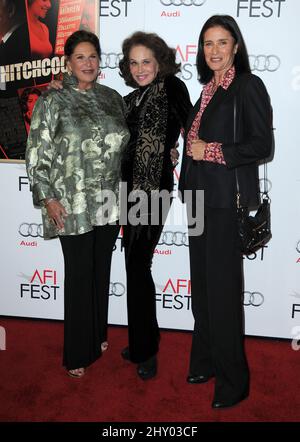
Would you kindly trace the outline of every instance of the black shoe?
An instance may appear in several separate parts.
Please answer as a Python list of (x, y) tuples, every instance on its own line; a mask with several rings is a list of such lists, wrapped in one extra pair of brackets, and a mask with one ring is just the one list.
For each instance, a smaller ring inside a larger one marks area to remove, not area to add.
[(157, 373), (157, 360), (156, 355), (146, 361), (142, 363), (139, 363), (137, 367), (137, 373), (139, 377), (143, 380), (147, 380), (154, 377)]
[(214, 400), (212, 403), (212, 408), (217, 409), (227, 408), (232, 407), (240, 403), (240, 402), (248, 397), (248, 392), (246, 393), (244, 393), (234, 400), (223, 400), (225, 401), (219, 400)]
[(186, 380), (187, 380), (188, 383), (194, 384), (198, 384), (207, 382), (214, 376), (212, 375), (207, 375), (209, 376), (203, 375), (188, 375)]
[(126, 360), (130, 361), (130, 358), (129, 347), (124, 348), (121, 352), (121, 355), (124, 360)]

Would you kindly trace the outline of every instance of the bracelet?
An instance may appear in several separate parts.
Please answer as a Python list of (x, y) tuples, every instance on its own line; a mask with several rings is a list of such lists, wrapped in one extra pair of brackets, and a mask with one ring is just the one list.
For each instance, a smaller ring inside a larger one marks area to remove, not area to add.
[(51, 202), (56, 200), (56, 198), (50, 197), (52, 198), (48, 198), (44, 200), (44, 206), (47, 207), (47, 205)]

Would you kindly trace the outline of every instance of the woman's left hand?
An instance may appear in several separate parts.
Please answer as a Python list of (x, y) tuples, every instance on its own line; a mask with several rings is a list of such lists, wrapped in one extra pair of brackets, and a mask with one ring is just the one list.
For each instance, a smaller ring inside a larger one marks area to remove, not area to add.
[(52, 89), (59, 90), (63, 89), (62, 81), (60, 80), (53, 80), (48, 84), (47, 89), (51, 90)]
[(49, 199), (49, 203), (46, 198), (45, 202), (45, 206), (49, 217), (58, 229), (59, 230), (64, 228), (65, 219), (68, 215), (64, 207), (58, 200), (54, 199)]
[(198, 139), (191, 141), (191, 152), (193, 159), (194, 160), (199, 161), (203, 160), (204, 156), (205, 149), (207, 144), (204, 140)]

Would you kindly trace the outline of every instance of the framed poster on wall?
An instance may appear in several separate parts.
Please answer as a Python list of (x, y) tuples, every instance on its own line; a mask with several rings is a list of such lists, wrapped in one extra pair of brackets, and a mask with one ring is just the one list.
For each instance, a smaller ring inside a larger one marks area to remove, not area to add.
[(31, 117), (35, 102), (52, 79), (65, 71), (64, 44), (69, 35), (78, 30), (83, 28), (99, 35), (99, 0), (10, 0), (3, 3), (1, 14), (0, 45), (0, 162), (24, 162), (27, 137), (30, 126)]

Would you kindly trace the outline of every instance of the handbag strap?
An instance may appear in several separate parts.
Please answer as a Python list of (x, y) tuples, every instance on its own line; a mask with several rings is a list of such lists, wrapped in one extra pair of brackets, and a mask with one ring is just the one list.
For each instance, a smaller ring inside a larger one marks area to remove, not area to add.
[[(264, 189), (263, 193), (264, 197), (265, 198), (269, 199), (267, 187), (267, 164), (265, 160), (264, 161)], [(241, 198), (239, 183), (238, 179), (237, 168), (235, 168), (235, 173), (237, 192), (237, 207), (239, 208), (241, 207), (240, 200), (240, 196)], [(236, 142), (236, 107), (237, 109), (236, 102), (236, 95), (234, 95), (234, 113), (233, 111), (234, 117), (234, 121), (233, 126), (234, 132), (233, 137), (234, 145)]]

